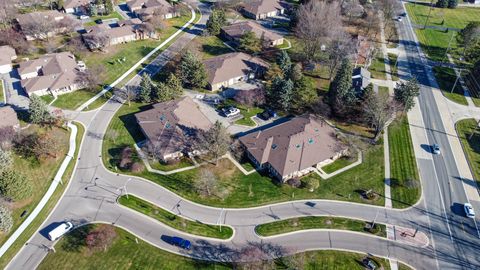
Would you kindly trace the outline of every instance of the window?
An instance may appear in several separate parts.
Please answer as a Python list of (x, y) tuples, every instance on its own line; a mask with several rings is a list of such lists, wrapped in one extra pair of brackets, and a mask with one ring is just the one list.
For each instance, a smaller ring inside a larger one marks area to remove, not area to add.
[(167, 128), (167, 129), (171, 127), (170, 123), (166, 123), (165, 127)]
[(309, 138), (311, 139), (308, 139), (308, 143), (311, 144), (315, 143), (314, 142), (313, 138)]
[(166, 115), (161, 115), (160, 118), (161, 121), (164, 121), (166, 117), (164, 116)]
[(272, 149), (276, 149), (277, 147), (276, 143), (275, 145), (274, 143), (272, 146)]

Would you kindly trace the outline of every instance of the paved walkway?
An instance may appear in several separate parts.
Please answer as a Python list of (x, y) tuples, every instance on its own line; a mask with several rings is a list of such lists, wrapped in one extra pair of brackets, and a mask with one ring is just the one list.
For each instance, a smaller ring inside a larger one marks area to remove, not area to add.
[(318, 174), (323, 179), (328, 179), (330, 178), (346, 171), (361, 164), (363, 161), (363, 157), (362, 152), (358, 150), (357, 153), (357, 160), (353, 163), (340, 169), (335, 171), (331, 173), (327, 173), (325, 172), (320, 168), (315, 168), (314, 172)]

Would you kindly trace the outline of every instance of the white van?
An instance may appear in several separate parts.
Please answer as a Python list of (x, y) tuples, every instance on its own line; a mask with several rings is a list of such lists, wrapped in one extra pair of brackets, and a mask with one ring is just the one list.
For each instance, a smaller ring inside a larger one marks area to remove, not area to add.
[(48, 236), (51, 241), (55, 241), (56, 240), (63, 235), (68, 232), (73, 228), (73, 224), (70, 222), (64, 222), (48, 233)]

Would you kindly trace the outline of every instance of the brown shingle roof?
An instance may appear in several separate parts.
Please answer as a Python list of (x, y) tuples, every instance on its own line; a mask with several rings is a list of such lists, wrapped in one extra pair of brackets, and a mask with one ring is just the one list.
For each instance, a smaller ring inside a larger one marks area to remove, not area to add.
[(0, 65), (6, 65), (11, 64), (11, 63), (14, 58), (15, 60), (17, 56), (15, 50), (15, 49), (7, 45), (3, 46), (0, 46)]
[(65, 0), (64, 3), (63, 8), (66, 9), (79, 7), (84, 6), (89, 4), (91, 0)]
[(240, 138), (240, 140), (250, 154), (261, 164), (268, 163), (279, 173), (283, 176), (305, 169), (334, 156), (340, 151), (341, 146), (338, 140), (334, 136), (334, 129), (327, 124), (322, 120), (312, 115), (306, 115), (293, 118), (288, 121), (269, 128), (251, 133)]
[(135, 114), (137, 121), (148, 140), (157, 144), (162, 154), (167, 155), (181, 151), (190, 147), (195, 139), (196, 132), (199, 130), (207, 130), (211, 127), (211, 123), (208, 119), (199, 109), (196, 103), (189, 97), (184, 97), (176, 100), (155, 104), (151, 109)]
[(131, 0), (126, 3), (130, 10), (134, 9), (149, 8), (171, 8), (172, 6), (170, 3), (165, 0)]
[(205, 60), (204, 62), (207, 72), (208, 77), (208, 81), (210, 84), (214, 84), (222, 82), (227, 81), (232, 78), (243, 76), (256, 71), (259, 68), (266, 68), (270, 65), (268, 63), (259, 58), (251, 56), (247, 54), (239, 52), (229, 53)]
[(243, 5), (243, 9), (249, 12), (258, 16), (260, 14), (268, 13), (274, 11), (280, 10), (285, 8), (284, 3), (278, 0), (253, 0), (248, 2)]
[(9, 127), (13, 127), (19, 125), (19, 121), (16, 113), (11, 106), (4, 106), (4, 107), (0, 107), (0, 128)]
[(24, 25), (28, 23), (37, 22), (45, 19), (52, 20), (59, 20), (64, 18), (64, 14), (63, 14), (56, 10), (47, 10), (49, 11), (31, 12), (33, 13), (20, 14), (16, 19), (20, 26)]
[(138, 18), (134, 18), (136, 19), (122, 20), (116, 23), (120, 26), (114, 27), (109, 26), (111, 25), (105, 24), (99, 24), (86, 28), (87, 33), (83, 34), (83, 36), (88, 37), (92, 35), (95, 35), (101, 32), (103, 36), (104, 35), (110, 39), (114, 39), (119, 38), (135, 35), (135, 30), (142, 22)]
[(262, 38), (268, 41), (275, 41), (283, 38), (282, 36), (275, 33), (250, 20), (236, 23), (223, 27), (222, 29), (226, 34), (235, 39), (241, 38), (245, 33), (249, 32), (253, 32), (258, 38)]

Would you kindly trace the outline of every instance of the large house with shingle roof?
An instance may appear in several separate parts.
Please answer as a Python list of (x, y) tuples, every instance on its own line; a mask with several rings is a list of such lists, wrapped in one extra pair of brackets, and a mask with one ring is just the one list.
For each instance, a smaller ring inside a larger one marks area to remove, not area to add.
[(271, 47), (283, 44), (284, 40), (282, 36), (267, 29), (255, 22), (250, 20), (246, 20), (248, 21), (244, 21), (225, 26), (221, 30), (221, 35), (228, 40), (232, 41), (238, 44), (239, 40), (248, 32), (254, 32), (255, 36), (263, 41), (265, 47)]
[(15, 50), (15, 49), (10, 46), (6, 45), (4, 46), (0, 46), (0, 74), (6, 74), (12, 71), (12, 61), (16, 59), (17, 57)]
[(179, 12), (177, 12), (174, 6), (165, 0), (131, 0), (126, 3), (129, 10), (137, 16), (145, 20), (154, 15), (160, 15), (165, 19), (169, 19), (175, 17), (180, 16)]
[(211, 58), (203, 61), (205, 65), (208, 77), (208, 86), (210, 90), (215, 91), (228, 87), (237, 83), (262, 76), (266, 71), (269, 66), (269, 64), (261, 59), (241, 52), (233, 52), (235, 53), (230, 53)]
[(151, 109), (135, 114), (136, 120), (146, 138), (153, 146), (160, 155), (162, 161), (166, 161), (180, 158), (186, 153), (195, 153), (194, 149), (199, 136), (199, 132), (206, 131), (213, 125), (208, 118), (202, 113), (195, 102), (189, 97), (183, 97), (178, 99), (161, 103), (154, 104)]
[(17, 70), (21, 80), (21, 85), (25, 90), (28, 95), (34, 94), (40, 96), (51, 94), (55, 96), (61, 94), (70, 92), (78, 89), (82, 86), (77, 82), (77, 75), (79, 70), (74, 55), (69, 52), (60, 52), (62, 53), (48, 54), (37, 59), (21, 62)]
[(85, 13), (87, 9), (90, 4), (91, 0), (65, 0), (62, 8), (65, 12), (66, 13)]
[[(65, 19), (65, 15), (60, 12), (56, 10), (50, 10), (46, 11), (41, 11), (23, 14), (17, 16), (16, 20), (20, 29), (25, 36), (26, 40), (44, 39), (48, 37), (52, 37), (59, 33), (64, 32), (66, 28), (62, 25), (61, 21)], [(33, 25), (42, 25), (46, 22), (51, 22), (57, 24), (53, 27), (52, 31), (47, 33), (46, 36), (43, 34), (32, 34), (27, 31)]]
[(273, 176), (278, 179), (285, 181), (291, 178), (302, 176), (314, 170), (314, 167), (326, 164), (340, 157), (346, 151), (347, 147), (341, 144), (336, 137), (335, 130), (324, 121), (312, 115), (306, 115), (293, 118), (285, 122), (266, 129), (253, 132), (239, 138), (249, 157), (258, 168), (265, 169)]
[(256, 20), (260, 20), (284, 14), (287, 7), (287, 5), (285, 2), (278, 0), (252, 0), (243, 4), (242, 11), (245, 16)]

